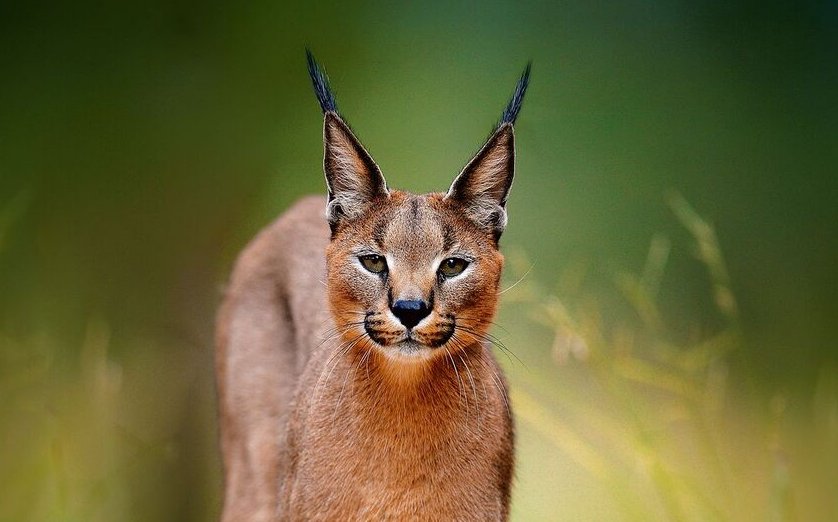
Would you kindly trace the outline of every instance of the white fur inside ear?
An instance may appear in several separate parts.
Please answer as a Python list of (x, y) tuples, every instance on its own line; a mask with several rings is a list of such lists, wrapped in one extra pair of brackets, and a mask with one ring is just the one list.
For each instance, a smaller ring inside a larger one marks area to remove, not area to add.
[(500, 233), (504, 230), (507, 223), (506, 200), (513, 176), (514, 152), (514, 136), (511, 126), (503, 126), (494, 134), (454, 181), (446, 197), (461, 202), (467, 216), (480, 227)]
[(325, 153), (325, 160), (324, 164), (327, 184), (330, 196), (327, 211), (328, 222), (335, 223), (341, 216), (351, 219), (360, 215), (371, 200), (379, 195), (387, 193), (386, 184), (377, 166), (343, 122), (336, 116), (327, 116), (324, 129)]
[(333, 209), (328, 213), (338, 218), (340, 214), (350, 219), (359, 216), (374, 195), (369, 192), (362, 184), (358, 183), (356, 178), (348, 176), (346, 180), (334, 183), (334, 186), (340, 187), (331, 191), (332, 198), (329, 204), (329, 209)]
[(500, 232), (505, 229), (508, 220), (506, 210), (491, 199), (479, 198), (469, 201), (465, 209), (467, 216), (481, 228), (492, 229)]
[(484, 197), (499, 201), (504, 200), (506, 180), (509, 175), (508, 170), (509, 155), (506, 150), (498, 146), (491, 149), (481, 160), (472, 173), (468, 186), (468, 192), (477, 198)]

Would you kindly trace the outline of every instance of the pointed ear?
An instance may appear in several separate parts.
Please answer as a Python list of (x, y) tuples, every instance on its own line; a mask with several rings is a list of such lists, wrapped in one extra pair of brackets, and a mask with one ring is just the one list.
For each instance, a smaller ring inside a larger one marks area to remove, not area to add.
[(379, 197), (388, 197), (386, 182), (379, 168), (348, 127), (336, 113), (330, 111), (325, 113), (324, 124), (324, 169), (328, 191), (327, 219), (333, 231), (341, 219), (351, 219), (357, 217), (372, 200)]
[(506, 203), (509, 190), (513, 181), (514, 169), (514, 131), (511, 123), (502, 123), (478, 153), (467, 165), (454, 181), (445, 198), (457, 202), (462, 206), (466, 216), (479, 226), (499, 238), (507, 223)]

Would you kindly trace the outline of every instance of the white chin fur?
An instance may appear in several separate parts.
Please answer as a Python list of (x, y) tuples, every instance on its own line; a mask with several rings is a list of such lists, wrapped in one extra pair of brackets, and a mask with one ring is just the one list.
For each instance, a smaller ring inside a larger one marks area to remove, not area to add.
[(387, 357), (396, 361), (409, 362), (419, 362), (429, 359), (434, 349), (412, 340), (407, 340), (383, 348), (382, 350)]

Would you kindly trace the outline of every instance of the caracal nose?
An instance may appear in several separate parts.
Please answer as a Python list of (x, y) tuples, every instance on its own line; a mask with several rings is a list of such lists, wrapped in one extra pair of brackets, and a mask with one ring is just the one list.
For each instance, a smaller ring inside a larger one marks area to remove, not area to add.
[(421, 320), (429, 315), (431, 311), (427, 303), (422, 300), (398, 300), (393, 303), (391, 310), (393, 313), (406, 328), (410, 329), (417, 325)]

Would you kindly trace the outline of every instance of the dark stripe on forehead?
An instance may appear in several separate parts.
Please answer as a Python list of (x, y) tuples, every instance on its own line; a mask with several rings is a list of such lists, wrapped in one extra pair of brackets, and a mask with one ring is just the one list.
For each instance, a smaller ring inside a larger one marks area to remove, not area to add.
[(419, 206), (419, 202), (418, 198), (414, 197), (411, 201), (411, 209), (412, 219), (415, 223), (418, 219)]
[(440, 223), (442, 229), (443, 247), (443, 251), (449, 251), (453, 247), (455, 238), (454, 237), (454, 231), (450, 224), (442, 220)]
[(384, 250), (384, 242), (388, 221), (389, 220), (381, 219), (375, 223), (372, 233), (372, 238), (376, 245), (382, 250)]
[(436, 255), (440, 250), (444, 241), (443, 224), (439, 211), (433, 208), (424, 196), (407, 195), (407, 197), (392, 208), (392, 213), (380, 220), (381, 231), (374, 230), (382, 240), (387, 250), (391, 252), (401, 251), (415, 259)]

